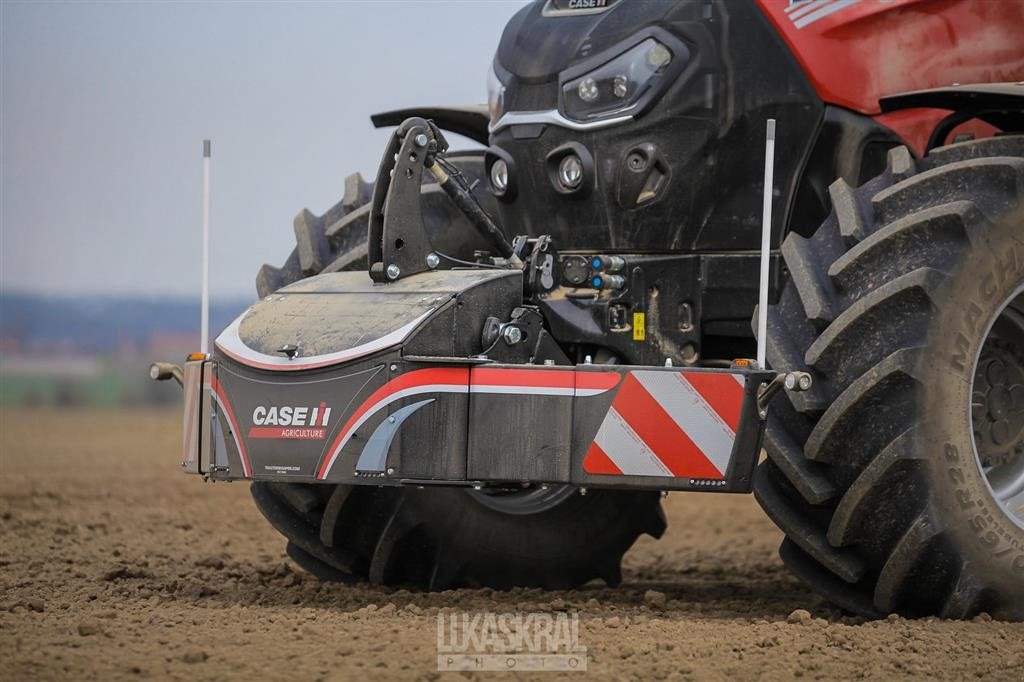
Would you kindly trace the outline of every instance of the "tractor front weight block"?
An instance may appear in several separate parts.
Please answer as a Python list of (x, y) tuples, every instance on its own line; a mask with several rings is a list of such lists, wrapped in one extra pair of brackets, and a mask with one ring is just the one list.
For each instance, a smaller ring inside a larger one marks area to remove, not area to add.
[[(522, 272), (510, 270), (454, 270), (419, 274), (387, 285), (374, 285), (361, 273), (333, 273), (304, 280), (256, 303), (221, 334), (212, 357), (190, 360), (184, 367), (185, 419), (183, 470), (215, 480), (265, 480), (329, 484), (520, 486), (535, 484), (570, 484), (576, 487), (749, 492), (765, 426), (757, 398), (777, 375), (748, 366), (731, 369), (513, 363), (494, 361), (485, 347), (488, 318), (511, 319), (521, 302)], [(513, 343), (539, 349), (537, 329), (525, 326), (518, 334), (499, 333), (490, 354)]]

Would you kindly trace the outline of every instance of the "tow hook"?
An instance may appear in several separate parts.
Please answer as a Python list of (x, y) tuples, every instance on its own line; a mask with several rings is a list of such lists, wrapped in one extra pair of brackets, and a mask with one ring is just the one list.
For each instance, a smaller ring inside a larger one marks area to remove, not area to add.
[(151, 379), (157, 381), (165, 381), (173, 379), (183, 388), (183, 372), (181, 368), (173, 363), (161, 362), (154, 362), (149, 369), (149, 374)]
[(779, 373), (768, 383), (762, 385), (757, 398), (758, 413), (761, 419), (766, 419), (768, 406), (781, 389), (793, 392), (804, 392), (811, 388), (813, 381), (811, 375), (806, 372), (795, 371), (786, 373)]

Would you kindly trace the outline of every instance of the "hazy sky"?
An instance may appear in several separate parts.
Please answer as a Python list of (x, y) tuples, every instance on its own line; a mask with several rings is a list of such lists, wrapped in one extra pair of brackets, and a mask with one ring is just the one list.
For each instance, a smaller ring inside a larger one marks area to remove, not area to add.
[(374, 130), (367, 117), (377, 111), (420, 104), (483, 103), (486, 99), (486, 72), (505, 23), (523, 2), (340, 2), (334, 3), (188, 2), (2, 2), (0, 8), (2, 167), (0, 259), (2, 290), (67, 294), (96, 293), (190, 296), (198, 293), (201, 216), (201, 139), (213, 139), (212, 265), (211, 286), (214, 297), (254, 296), (254, 276), (262, 262), (281, 264), (293, 246), (292, 218), (302, 206), (320, 214), (342, 197), (344, 176), (358, 169), (369, 180), (379, 160), (387, 132)]

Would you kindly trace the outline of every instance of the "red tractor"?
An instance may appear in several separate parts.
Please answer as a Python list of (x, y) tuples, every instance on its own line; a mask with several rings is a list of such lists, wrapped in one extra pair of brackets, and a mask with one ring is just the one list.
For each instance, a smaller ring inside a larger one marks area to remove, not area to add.
[[(177, 375), (185, 384), (185, 469), (213, 480), (249, 480), (259, 509), (288, 539), (288, 555), (318, 578), (412, 584), (432, 589), (468, 586), (571, 588), (595, 578), (618, 584), (621, 558), (640, 533), (663, 533), (662, 491), (751, 492), (786, 535), (779, 554), (794, 573), (836, 605), (861, 614), (1024, 617), (1024, 83), (1024, 2), (1007, 1), (877, 0), (538, 0), (519, 11), (507, 25), (489, 71), (489, 106), (427, 107), (377, 114), (375, 126), (395, 126), (374, 183), (350, 175), (342, 201), (319, 217), (304, 209), (293, 222), (297, 246), (282, 266), (259, 271), (258, 301), (219, 336), (212, 354), (193, 355), (183, 369), (155, 364), (155, 378)], [(451, 153), (443, 130), (473, 138), (484, 148)]]

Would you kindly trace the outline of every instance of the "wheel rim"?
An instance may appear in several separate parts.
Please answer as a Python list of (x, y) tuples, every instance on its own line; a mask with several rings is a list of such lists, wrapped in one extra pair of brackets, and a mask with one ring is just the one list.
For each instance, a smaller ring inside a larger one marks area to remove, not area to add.
[(469, 494), (481, 504), (496, 511), (514, 515), (524, 515), (540, 513), (559, 505), (575, 492), (572, 485), (555, 485), (551, 486), (541, 485), (520, 489), (498, 488), (483, 488), (479, 490), (474, 489), (468, 490)]
[(985, 477), (989, 492), (1010, 519), (1024, 529), (1024, 286), (1020, 286), (1005, 302), (989, 327), (976, 361), (971, 393), (971, 411), (974, 452), (978, 464)]

